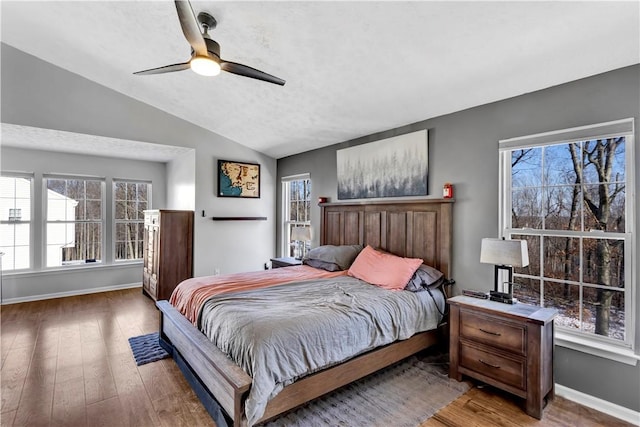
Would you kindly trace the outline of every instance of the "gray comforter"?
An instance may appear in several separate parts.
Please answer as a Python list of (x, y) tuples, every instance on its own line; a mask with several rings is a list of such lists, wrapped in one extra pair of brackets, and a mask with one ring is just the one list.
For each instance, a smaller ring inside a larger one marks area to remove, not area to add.
[[(308, 374), (342, 362), (364, 352), (395, 341), (409, 338), (416, 333), (435, 328), (441, 319), (433, 299), (427, 292), (389, 291), (348, 276), (335, 278), (291, 283), (253, 291), (246, 291), (213, 297), (202, 306), (201, 329), (211, 341), (247, 372), (254, 380), (244, 409), (250, 426), (262, 416), (269, 399), (281, 391), (283, 387)], [(444, 297), (438, 289), (432, 293), (442, 311), (444, 307)]]

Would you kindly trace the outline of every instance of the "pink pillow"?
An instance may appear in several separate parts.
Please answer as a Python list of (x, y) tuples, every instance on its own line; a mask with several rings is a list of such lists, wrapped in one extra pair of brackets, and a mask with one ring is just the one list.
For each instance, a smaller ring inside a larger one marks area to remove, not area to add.
[(348, 275), (352, 276), (378, 286), (388, 289), (395, 290), (404, 289), (410, 279), (418, 268), (423, 263), (423, 259), (413, 258), (404, 258), (387, 253), (377, 251), (369, 245), (361, 251), (352, 264), (348, 271)]

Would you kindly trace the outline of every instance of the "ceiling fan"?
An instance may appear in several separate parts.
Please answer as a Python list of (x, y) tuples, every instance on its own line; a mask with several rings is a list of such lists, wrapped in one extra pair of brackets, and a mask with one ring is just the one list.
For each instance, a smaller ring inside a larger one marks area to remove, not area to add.
[[(191, 47), (191, 59), (186, 62), (135, 72), (136, 75), (147, 75), (181, 71), (191, 68), (194, 72), (206, 76), (214, 76), (219, 74), (221, 70), (235, 74), (284, 86), (285, 80), (245, 65), (224, 60), (220, 56), (220, 45), (209, 36), (208, 31), (214, 29), (218, 23), (214, 17), (205, 12), (200, 12), (196, 18), (189, 0), (175, 0), (178, 17), (184, 34)], [(202, 25), (203, 32), (199, 31)]]

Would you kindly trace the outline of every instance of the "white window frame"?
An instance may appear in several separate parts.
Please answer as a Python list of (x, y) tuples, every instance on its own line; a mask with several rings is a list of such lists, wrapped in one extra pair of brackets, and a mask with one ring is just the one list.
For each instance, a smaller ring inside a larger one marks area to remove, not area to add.
[[(638, 316), (636, 304), (637, 286), (636, 280), (637, 272), (635, 248), (636, 237), (635, 232), (636, 207), (634, 152), (634, 119), (630, 118), (615, 121), (520, 137), (499, 141), (499, 229), (500, 237), (508, 238), (513, 234), (553, 235), (558, 233), (551, 230), (515, 229), (511, 228), (511, 154), (512, 150), (620, 136), (625, 136), (625, 168), (626, 186), (625, 190), (626, 226), (626, 233), (611, 233), (613, 237), (619, 238), (624, 235), (626, 267), (625, 272), (625, 283), (629, 284), (629, 288), (625, 288), (625, 342), (601, 336), (578, 332), (563, 328), (556, 328), (556, 344), (634, 365), (639, 358), (634, 352), (635, 326)], [(570, 234), (575, 237), (573, 232), (561, 231), (561, 235)], [(608, 233), (598, 234), (598, 237), (605, 237)]]
[[(20, 178), (29, 180), (30, 188), (30, 208), (31, 212), (29, 221), (21, 220), (15, 221), (17, 220), (0, 221), (3, 224), (29, 224), (29, 267), (25, 268), (15, 269), (16, 268), (7, 269), (6, 262), (5, 260), (2, 267), (3, 269), (3, 273), (11, 274), (19, 272), (28, 272), (34, 270), (34, 228), (35, 214), (34, 207), (35, 209), (34, 198), (34, 174), (30, 173), (12, 172), (2, 172), (1, 176), (11, 178)], [(14, 246), (14, 258), (15, 256), (15, 244)]]
[[(311, 184), (310, 173), (304, 173), (281, 178), (282, 204), (282, 235), (280, 253), (283, 257), (289, 257), (290, 226), (295, 225), (302, 225), (310, 227), (311, 225), (311, 212), (309, 212), (309, 217), (307, 221), (290, 221), (290, 200), (289, 198), (291, 182), (296, 181), (309, 180)], [(311, 194), (309, 200), (311, 203)]]
[(142, 263), (143, 259), (143, 255), (135, 259), (117, 259), (116, 255), (117, 237), (117, 224), (122, 223), (137, 223), (144, 226), (144, 217), (136, 220), (120, 220), (116, 218), (116, 185), (119, 183), (124, 183), (147, 184), (147, 210), (152, 209), (152, 182), (147, 180), (124, 179), (118, 178), (113, 178), (111, 186), (112, 216), (112, 254), (111, 258), (114, 264), (131, 263)]
[[(43, 218), (42, 249), (43, 270), (62, 270), (67, 269), (103, 266), (108, 264), (105, 251), (106, 245), (107, 228), (106, 213), (106, 178), (97, 176), (79, 175), (55, 174), (44, 174), (42, 181)], [(101, 240), (100, 245), (102, 258), (99, 262), (83, 263), (81, 262), (57, 266), (48, 266), (49, 261), (47, 255), (48, 245), (48, 239), (47, 230), (48, 224), (63, 223), (93, 223), (98, 221), (94, 220), (88, 221), (48, 221), (48, 191), (47, 180), (49, 179), (80, 180), (100, 181), (101, 185), (101, 217), (100, 221), (101, 225)]]

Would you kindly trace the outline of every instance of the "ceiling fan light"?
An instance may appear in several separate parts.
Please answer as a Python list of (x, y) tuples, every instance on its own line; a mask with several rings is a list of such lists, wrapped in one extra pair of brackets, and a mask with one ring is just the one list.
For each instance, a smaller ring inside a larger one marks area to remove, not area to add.
[(196, 73), (200, 75), (207, 76), (215, 76), (219, 74), (221, 69), (219, 64), (217, 62), (210, 58), (202, 56), (196, 56), (190, 61), (191, 69)]

